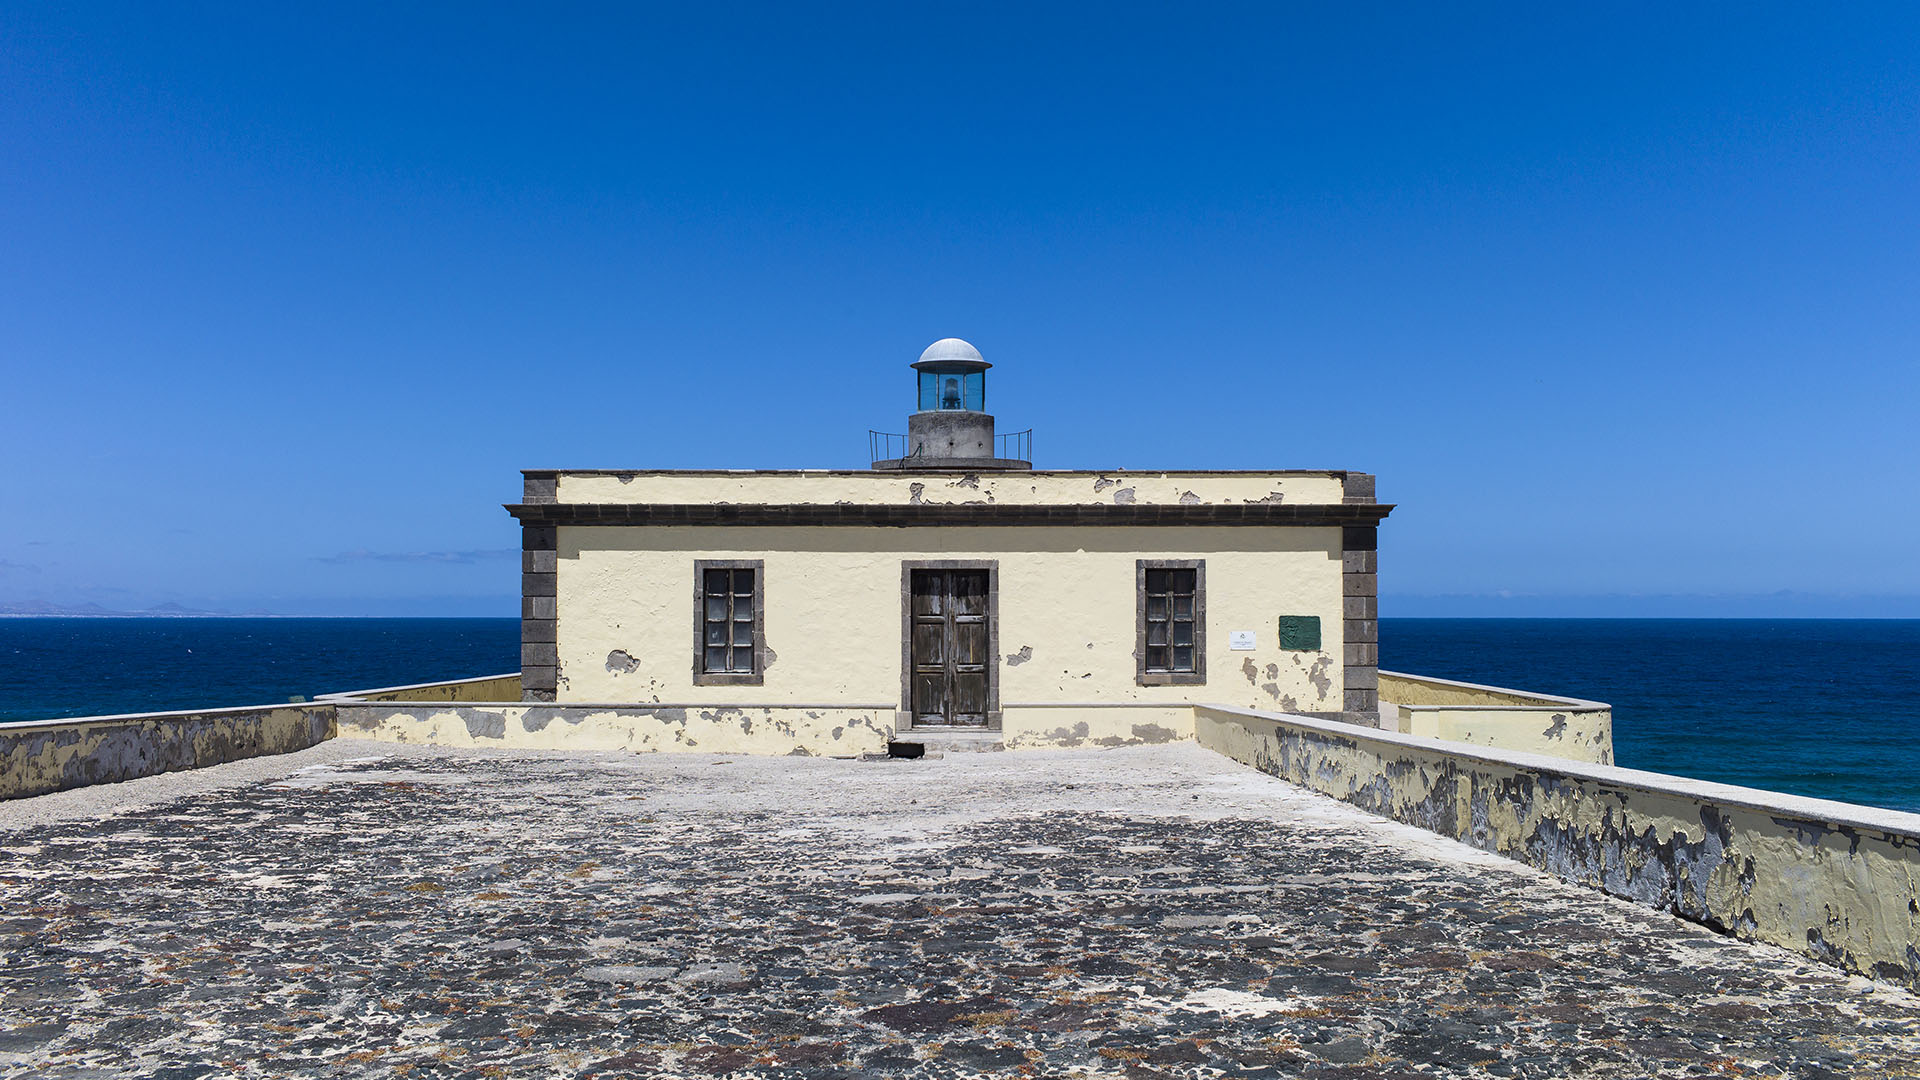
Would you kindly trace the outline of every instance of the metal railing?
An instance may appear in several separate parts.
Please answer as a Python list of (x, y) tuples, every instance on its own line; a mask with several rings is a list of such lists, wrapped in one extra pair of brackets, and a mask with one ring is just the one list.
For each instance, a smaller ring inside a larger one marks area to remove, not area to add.
[[(870, 461), (900, 460), (918, 456), (917, 452), (912, 452), (907, 435), (883, 432), (869, 429)], [(1033, 429), (995, 436), (996, 457), (1009, 460), (1031, 462)]]
[(908, 456), (908, 443), (906, 435), (869, 430), (870, 461), (897, 460)]
[(1027, 462), (1032, 462), (1032, 440), (1033, 428), (1023, 431), (996, 436), (996, 457), (1003, 459)]

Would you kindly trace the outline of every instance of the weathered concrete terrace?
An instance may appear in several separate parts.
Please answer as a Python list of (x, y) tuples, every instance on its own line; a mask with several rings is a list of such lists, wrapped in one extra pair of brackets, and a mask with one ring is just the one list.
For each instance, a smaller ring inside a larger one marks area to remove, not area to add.
[(1555, 1077), (1559, 1076), (1920, 1076), (1920, 998), (1771, 947), (1745, 944), (1301, 790), (1193, 745), (953, 757), (919, 762), (459, 750), (337, 740), (300, 752), (0, 804), (0, 1071), (9, 1076), (1064, 1076)]

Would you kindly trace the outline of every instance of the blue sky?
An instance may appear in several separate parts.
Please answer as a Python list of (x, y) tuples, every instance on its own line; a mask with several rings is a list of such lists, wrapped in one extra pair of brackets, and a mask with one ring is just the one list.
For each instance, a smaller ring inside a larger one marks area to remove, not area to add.
[(1920, 615), (1920, 8), (1403, 6), (816, 6), (674, 8), (100, 5), (0, 11), (0, 506), (0, 602), (192, 607), (321, 614), (514, 614), (517, 528), (504, 512), (524, 467), (862, 467), (868, 427), (899, 431), (913, 400), (909, 362), (935, 337), (966, 336), (995, 363), (990, 405), (1006, 431), (1032, 426), (1041, 468), (1363, 468), (1399, 508), (1382, 531), (1382, 614)]

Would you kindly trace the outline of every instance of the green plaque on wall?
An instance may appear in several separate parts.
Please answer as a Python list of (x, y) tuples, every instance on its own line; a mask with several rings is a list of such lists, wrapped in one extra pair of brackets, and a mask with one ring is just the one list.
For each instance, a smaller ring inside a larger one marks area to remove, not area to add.
[(1293, 615), (1283, 615), (1279, 617), (1278, 636), (1280, 649), (1316, 651), (1321, 648), (1321, 626), (1319, 616)]

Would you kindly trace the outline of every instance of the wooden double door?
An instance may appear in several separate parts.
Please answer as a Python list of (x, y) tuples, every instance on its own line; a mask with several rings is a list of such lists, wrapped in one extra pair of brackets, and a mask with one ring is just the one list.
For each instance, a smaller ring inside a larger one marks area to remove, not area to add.
[(909, 706), (914, 726), (986, 727), (989, 722), (989, 667), (991, 663), (991, 610), (989, 572), (984, 569), (912, 569), (909, 584)]

